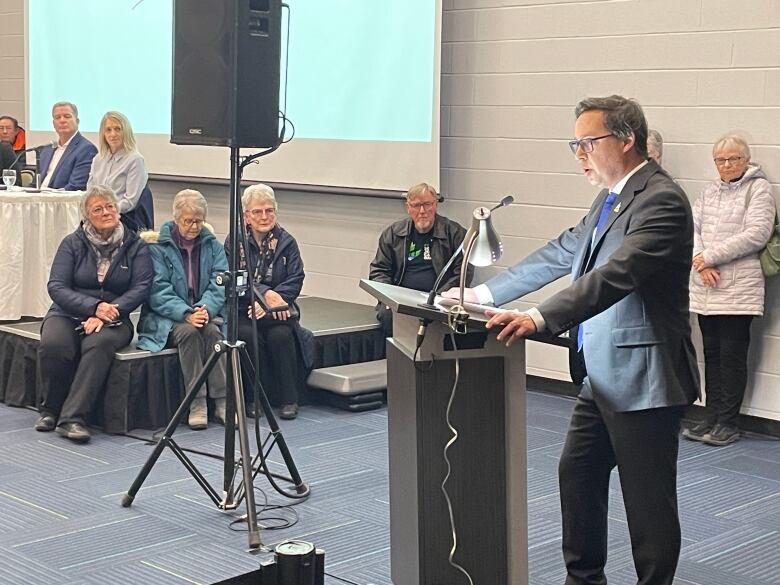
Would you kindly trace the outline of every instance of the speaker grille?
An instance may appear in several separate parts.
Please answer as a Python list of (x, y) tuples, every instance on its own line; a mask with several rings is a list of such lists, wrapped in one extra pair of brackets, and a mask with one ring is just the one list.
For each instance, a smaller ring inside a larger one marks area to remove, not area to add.
[(281, 40), (281, 0), (174, 0), (174, 57), (171, 143), (252, 147), (274, 146), (278, 140), (279, 85)]

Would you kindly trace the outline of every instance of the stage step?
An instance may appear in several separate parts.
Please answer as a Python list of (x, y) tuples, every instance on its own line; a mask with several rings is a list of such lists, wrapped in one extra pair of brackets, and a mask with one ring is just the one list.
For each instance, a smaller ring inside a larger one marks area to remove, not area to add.
[(316, 390), (313, 394), (317, 400), (337, 407), (352, 411), (361, 411), (381, 407), (384, 401), (384, 394), (387, 384), (387, 364), (385, 359), (373, 361), (321, 368), (313, 370), (307, 379), (307, 383), (311, 389)]

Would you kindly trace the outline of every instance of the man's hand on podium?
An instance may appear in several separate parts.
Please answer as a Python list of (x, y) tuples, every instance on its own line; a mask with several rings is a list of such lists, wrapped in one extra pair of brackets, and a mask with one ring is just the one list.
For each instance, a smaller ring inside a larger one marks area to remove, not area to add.
[[(464, 296), (463, 301), (473, 303), (479, 303), (479, 299), (475, 293), (473, 288), (464, 288)], [(456, 299), (460, 299), (460, 287), (453, 287), (441, 293), (441, 297)]]
[(496, 339), (499, 341), (506, 339), (506, 347), (511, 346), (515, 340), (536, 333), (537, 329), (535, 323), (527, 313), (512, 311), (501, 311), (487, 310), (486, 315), (490, 318), (486, 324), (486, 328), (490, 329), (494, 327), (503, 325), (503, 329), (498, 333)]

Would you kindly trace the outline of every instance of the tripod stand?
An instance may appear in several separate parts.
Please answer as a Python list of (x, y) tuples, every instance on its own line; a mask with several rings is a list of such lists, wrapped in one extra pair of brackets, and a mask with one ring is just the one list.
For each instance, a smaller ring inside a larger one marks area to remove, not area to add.
[[(228, 338), (217, 343), (202, 370), (187, 390), (185, 397), (163, 432), (154, 449), (121, 501), (123, 507), (131, 506), (138, 492), (165, 448), (169, 447), (218, 508), (225, 510), (237, 509), (243, 499), (246, 505), (249, 548), (256, 548), (262, 545), (258, 529), (253, 486), (254, 477), (262, 471), (273, 484), (272, 475), (265, 462), (264, 447), (258, 445), (259, 451), (254, 461), (250, 451), (243, 392), (241, 360), (251, 369), (251, 364), (244, 342), (237, 340), (238, 290), (246, 276), (238, 271), (238, 239), (243, 230), (240, 212), (240, 181), (243, 168), (258, 157), (273, 152), (273, 148), (240, 160), (239, 147), (231, 146), (230, 205), (230, 253), (229, 270), (224, 276), (228, 310)], [(223, 497), (219, 495), (173, 438), (174, 432), (189, 411), (190, 406), (212, 369), (223, 356), (228, 360), (226, 365), (227, 385), (225, 425), (225, 443), (223, 477)], [(309, 492), (308, 486), (304, 484), (298, 472), (265, 392), (259, 387), (259, 405), (269, 424), (273, 441), (268, 449), (278, 445), (291, 478), (284, 478), (294, 485), (298, 497), (305, 497)], [(235, 462), (235, 432), (238, 428), (240, 459)], [(243, 477), (237, 490), (234, 484), (239, 466)], [(253, 467), (259, 458), (261, 466)]]

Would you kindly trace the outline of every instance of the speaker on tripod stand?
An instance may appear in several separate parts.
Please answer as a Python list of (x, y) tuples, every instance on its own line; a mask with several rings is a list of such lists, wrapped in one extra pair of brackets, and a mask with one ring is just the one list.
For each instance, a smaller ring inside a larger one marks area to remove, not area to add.
[(264, 148), (276, 146), (279, 141), (279, 115), (282, 0), (176, 0), (174, 10), (174, 43), (172, 120), (171, 143), (179, 144)]
[[(274, 151), (281, 144), (278, 132), (279, 57), (281, 18), (281, 0), (174, 0), (174, 71), (172, 133), (173, 143), (225, 146), (230, 147), (230, 217), (229, 270), (219, 279), (225, 284), (228, 310), (227, 338), (216, 343), (202, 370), (186, 391), (186, 395), (160, 437), (154, 449), (121, 501), (123, 507), (131, 506), (138, 492), (165, 448), (169, 447), (217, 507), (222, 510), (233, 510), (245, 501), (249, 548), (261, 547), (253, 482), (256, 475), (263, 473), (279, 493), (298, 500), (309, 496), (309, 487), (302, 481), (264, 390), (259, 391), (260, 406), (268, 423), (272, 440), (258, 444), (258, 454), (252, 458), (244, 406), (241, 360), (249, 362), (245, 344), (237, 338), (238, 289), (247, 283), (247, 272), (238, 269), (238, 234), (242, 232), (240, 182), (243, 168), (258, 158)], [(173, 438), (173, 434), (188, 412), (191, 404), (218, 360), (227, 360), (227, 383), (223, 483), (221, 492), (214, 488)], [(269, 54), (274, 62), (264, 63), (271, 76), (268, 81), (275, 89), (275, 98), (266, 96), (264, 108), (252, 107), (252, 97), (262, 89), (262, 80), (246, 61), (246, 51), (260, 51), (263, 47), (277, 52)], [(268, 468), (267, 457), (273, 447), (278, 447), (290, 477), (278, 476)], [(240, 147), (258, 147), (268, 145), (267, 150), (241, 158)], [(272, 480), (280, 477), (294, 486), (295, 494), (282, 490)], [(235, 459), (236, 429), (238, 433), (240, 459)], [(241, 483), (236, 489), (235, 480), (240, 472)], [(208, 79), (208, 75), (219, 75), (220, 79)]]

